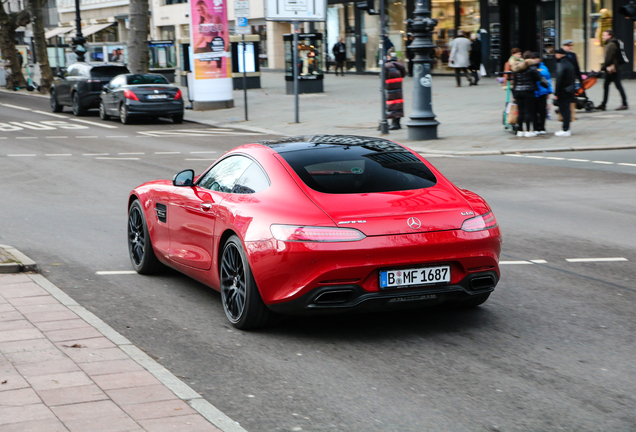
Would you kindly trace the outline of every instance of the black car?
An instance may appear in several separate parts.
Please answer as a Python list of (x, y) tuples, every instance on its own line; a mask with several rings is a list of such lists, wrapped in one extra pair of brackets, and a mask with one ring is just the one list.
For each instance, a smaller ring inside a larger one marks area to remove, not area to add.
[(69, 66), (68, 70), (62, 70), (58, 75), (51, 88), (50, 99), (51, 108), (53, 112), (62, 112), (64, 106), (71, 106), (74, 115), (78, 116), (85, 115), (88, 109), (99, 107), (102, 87), (118, 75), (131, 72), (123, 65), (101, 63), (95, 64), (81, 62), (77, 62)]
[(181, 90), (167, 81), (161, 74), (125, 74), (113, 78), (111, 82), (104, 86), (101, 94), (100, 111), (100, 117), (104, 120), (109, 119), (111, 115), (118, 116), (123, 124), (127, 124), (132, 116), (142, 116), (155, 118), (162, 117), (171, 117), (174, 123), (182, 123), (184, 114), (184, 104)]

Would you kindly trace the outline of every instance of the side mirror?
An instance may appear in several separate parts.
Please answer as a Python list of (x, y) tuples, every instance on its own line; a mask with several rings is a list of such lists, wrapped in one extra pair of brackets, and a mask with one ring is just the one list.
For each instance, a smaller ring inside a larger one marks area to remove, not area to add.
[(106, 84), (104, 84), (102, 88), (103, 91), (108, 92), (110, 91), (110, 87), (108, 83)]
[(188, 169), (180, 172), (176, 174), (173, 178), (173, 185), (179, 187), (194, 186), (193, 178), (194, 180), (194, 170)]

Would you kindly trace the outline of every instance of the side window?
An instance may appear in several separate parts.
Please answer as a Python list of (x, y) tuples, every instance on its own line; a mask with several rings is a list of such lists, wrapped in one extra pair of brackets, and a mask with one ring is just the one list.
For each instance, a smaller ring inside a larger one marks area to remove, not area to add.
[(237, 180), (242, 176), (245, 171), (252, 162), (249, 158), (237, 155), (228, 157), (215, 165), (210, 171), (203, 176), (197, 185), (203, 188), (226, 193), (231, 193)]
[(249, 194), (259, 192), (269, 187), (270, 183), (267, 176), (259, 164), (252, 162), (235, 184), (232, 192), (240, 194)]
[(126, 81), (126, 77), (124, 76), (119, 76), (112, 80), (111, 87), (113, 89), (121, 87), (125, 82)]

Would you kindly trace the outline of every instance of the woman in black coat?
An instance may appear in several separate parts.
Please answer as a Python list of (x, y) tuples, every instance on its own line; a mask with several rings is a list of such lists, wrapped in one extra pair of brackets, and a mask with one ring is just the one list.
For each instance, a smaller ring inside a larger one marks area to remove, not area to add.
[[(529, 130), (534, 123), (535, 115), (535, 91), (538, 89), (537, 84), (542, 78), (540, 73), (537, 68), (537, 61), (532, 52), (526, 51), (523, 55), (524, 60), (511, 66), (514, 73), (514, 83), (513, 94), (518, 106), (519, 114), (518, 122), (519, 128), (517, 135), (519, 137), (531, 137), (536, 136), (536, 132)], [(524, 124), (526, 129), (524, 132)]]
[(386, 107), (387, 114), (387, 118), (392, 119), (392, 124), (388, 130), (394, 130), (401, 129), (400, 120), (404, 115), (403, 106), (402, 84), (403, 78), (406, 74), (406, 70), (403, 64), (398, 61), (395, 53), (389, 53), (387, 60), (384, 64), (385, 70)]
[(470, 65), (469, 70), (470, 68), (473, 78), (473, 80), (470, 85), (478, 85), (480, 68), (482, 63), (482, 43), (478, 38), (478, 34), (474, 32), (471, 36), (472, 41), (470, 54), (469, 55)]

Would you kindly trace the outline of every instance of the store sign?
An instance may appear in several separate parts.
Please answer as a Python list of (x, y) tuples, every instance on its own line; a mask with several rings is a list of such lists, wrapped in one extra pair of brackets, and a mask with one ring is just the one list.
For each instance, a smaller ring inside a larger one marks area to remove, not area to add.
[(191, 2), (191, 28), (192, 68), (194, 75), (194, 101), (203, 102), (232, 100), (231, 56), (227, 12), (227, 0), (199, 0)]
[(266, 19), (272, 21), (326, 21), (327, 0), (266, 0)]

